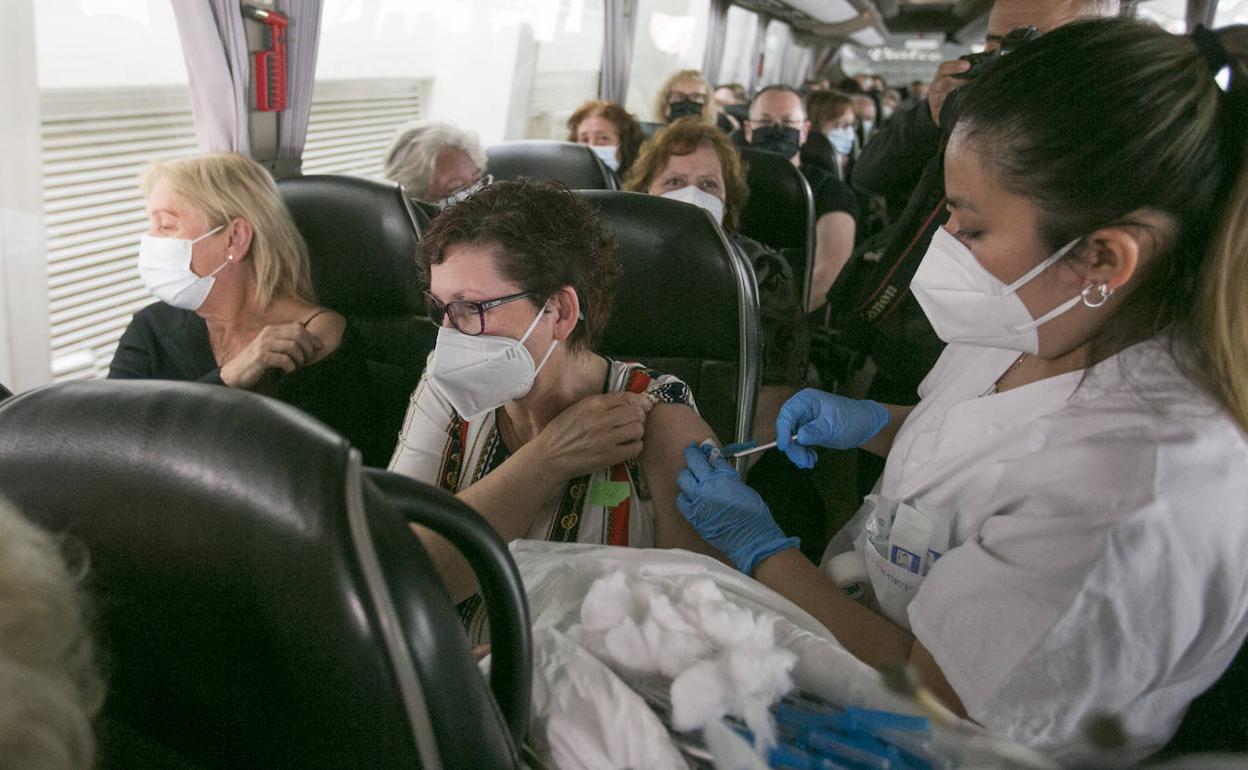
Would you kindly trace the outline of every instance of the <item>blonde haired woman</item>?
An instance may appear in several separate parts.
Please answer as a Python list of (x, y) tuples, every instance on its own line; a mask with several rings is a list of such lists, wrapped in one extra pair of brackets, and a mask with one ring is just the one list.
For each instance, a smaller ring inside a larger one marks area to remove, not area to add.
[(378, 405), (361, 345), (340, 314), (317, 305), (311, 288), (307, 249), (268, 172), (256, 162), (238, 154), (211, 154), (151, 164), (140, 181), (147, 200), (148, 232), (141, 237), (138, 268), (145, 285), (159, 300), (136, 313), (120, 342), (110, 368), (109, 378), (196, 381), (263, 393), (303, 409), (347, 437), (363, 453), (366, 464), (384, 465), (393, 447), (395, 432), (385, 428), (385, 409)]
[(0, 626), (0, 770), (84, 770), (93, 766), (95, 744), (91, 722), (103, 699), (103, 687), (94, 665), (93, 647), (88, 635), (76, 582), (52, 539), (0, 500), (0, 616), (5, 620)]
[(676, 72), (666, 80), (658, 92), (654, 105), (654, 114), (657, 121), (664, 123), (672, 123), (682, 118), (697, 117), (700, 121), (709, 125), (715, 125), (717, 117), (717, 104), (714, 99), (712, 87), (698, 70), (689, 69)]

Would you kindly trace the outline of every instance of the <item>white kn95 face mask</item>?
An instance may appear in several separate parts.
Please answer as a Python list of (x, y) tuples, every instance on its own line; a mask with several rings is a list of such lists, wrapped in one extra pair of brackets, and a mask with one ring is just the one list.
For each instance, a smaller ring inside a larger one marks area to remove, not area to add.
[(936, 231), (911, 284), (910, 288), (939, 337), (947, 343), (959, 343), (1012, 350), (1035, 355), (1038, 351), (1038, 328), (1068, 311), (1081, 301), (1082, 295), (1076, 295), (1037, 319), (1032, 316), (1016, 292), (1068, 253), (1082, 239), (1075, 239), (1012, 283), (1007, 285), (981, 265), (970, 249), (942, 226)]
[(669, 198), (698, 206), (708, 211), (718, 224), (722, 225), (724, 213), (724, 202), (714, 195), (689, 184), (689, 186), (663, 193), (660, 197)]
[(558, 343), (554, 339), (541, 362), (535, 365), (532, 357), (523, 343), (530, 336), (545, 312), (543, 305), (520, 339), (490, 335), (468, 335), (449, 326), (440, 327), (432, 362), (428, 369), (429, 383), (455, 410), (463, 419), (471, 422), (483, 414), (528, 394), (537, 374), (549, 359)]

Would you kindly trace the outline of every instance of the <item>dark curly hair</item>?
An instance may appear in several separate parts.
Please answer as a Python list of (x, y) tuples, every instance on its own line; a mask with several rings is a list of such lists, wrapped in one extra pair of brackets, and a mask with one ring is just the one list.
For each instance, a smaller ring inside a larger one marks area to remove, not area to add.
[(617, 103), (603, 100), (591, 100), (580, 106), (567, 121), (568, 132), (567, 141), (576, 142), (580, 124), (589, 117), (602, 117), (614, 126), (620, 138), (619, 149), (619, 174), (625, 174), (635, 159), (643, 138), (641, 127), (634, 116)]
[(418, 253), (418, 263), (427, 282), (431, 265), (441, 263), (447, 250), (461, 244), (498, 246), (498, 268), (505, 277), (533, 294), (539, 306), (565, 285), (576, 290), (583, 317), (566, 342), (574, 350), (591, 348), (605, 327), (613, 305), (615, 284), (620, 274), (614, 237), (605, 229), (592, 206), (558, 181), (536, 182), (521, 180), (495, 182), (442, 212), (423, 235)]

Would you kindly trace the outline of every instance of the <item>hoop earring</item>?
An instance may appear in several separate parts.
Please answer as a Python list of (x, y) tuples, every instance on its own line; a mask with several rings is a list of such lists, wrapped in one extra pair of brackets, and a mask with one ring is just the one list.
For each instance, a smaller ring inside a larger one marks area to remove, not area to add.
[[(1113, 294), (1114, 290), (1109, 288), (1107, 284), (1102, 283), (1098, 286), (1093, 284), (1086, 287), (1081, 291), (1082, 302), (1084, 306), (1090, 309), (1098, 308), (1104, 305)], [(1091, 293), (1095, 290), (1100, 296), (1095, 300), (1091, 299)]]

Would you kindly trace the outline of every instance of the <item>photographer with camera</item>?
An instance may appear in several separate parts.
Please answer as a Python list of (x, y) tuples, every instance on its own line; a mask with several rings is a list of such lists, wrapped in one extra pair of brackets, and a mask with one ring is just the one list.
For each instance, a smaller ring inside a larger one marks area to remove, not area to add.
[[(917, 402), (917, 387), (944, 347), (909, 291), (909, 283), (935, 231), (946, 221), (943, 162), (947, 129), (957, 121), (957, 95), (991, 60), (1043, 33), (1082, 18), (1116, 15), (1118, 0), (997, 0), (989, 15), (986, 53), (941, 64), (924, 99), (897, 113), (864, 150), (852, 171), (851, 182), (858, 191), (886, 197), (891, 211), (902, 211), (895, 224), (859, 249), (828, 296), (834, 315), (831, 324), (860, 355), (870, 355), (876, 368), (868, 396), (889, 403), (910, 405)], [(882, 469), (882, 463), (860, 454), (860, 487), (869, 488)]]

